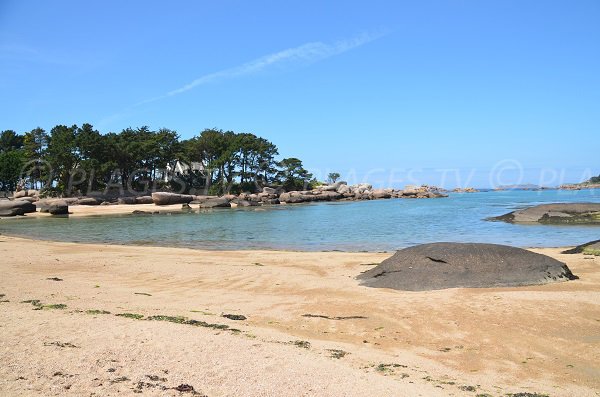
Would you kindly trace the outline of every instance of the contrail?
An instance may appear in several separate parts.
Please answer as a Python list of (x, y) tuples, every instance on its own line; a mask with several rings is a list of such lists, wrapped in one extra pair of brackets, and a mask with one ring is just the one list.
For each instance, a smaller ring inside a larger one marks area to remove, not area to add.
[(264, 56), (235, 67), (204, 75), (181, 87), (170, 91), (164, 95), (142, 101), (138, 105), (177, 95), (188, 91), (199, 86), (206, 84), (240, 77), (257, 73), (276, 66), (292, 65), (300, 63), (310, 64), (341, 54), (366, 44), (383, 36), (384, 34), (376, 34), (364, 33), (353, 38), (339, 41), (329, 44), (321, 42), (312, 42)]

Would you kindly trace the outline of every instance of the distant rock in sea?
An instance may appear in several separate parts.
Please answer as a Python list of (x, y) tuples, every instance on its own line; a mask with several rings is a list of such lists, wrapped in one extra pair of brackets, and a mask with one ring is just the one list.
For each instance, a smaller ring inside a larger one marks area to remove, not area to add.
[(474, 193), (479, 192), (479, 190), (471, 187), (467, 187), (465, 188), (456, 188), (452, 190), (452, 192), (457, 193)]
[(556, 203), (552, 204), (544, 204), (524, 209), (511, 212), (500, 216), (488, 218), (487, 220), (496, 221), (503, 221), (511, 223), (536, 223), (547, 224), (578, 225), (583, 224), (600, 225), (600, 203)]
[(415, 246), (398, 251), (380, 264), (357, 277), (363, 286), (411, 291), (420, 291), (453, 288), (505, 287), (543, 284), (551, 282), (577, 279), (571, 272), (567, 265), (550, 257), (522, 249), (503, 245), (474, 243), (432, 243)]

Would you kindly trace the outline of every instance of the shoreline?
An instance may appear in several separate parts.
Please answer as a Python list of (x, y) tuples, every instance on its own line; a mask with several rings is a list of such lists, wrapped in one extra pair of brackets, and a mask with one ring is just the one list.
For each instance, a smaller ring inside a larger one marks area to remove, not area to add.
[[(353, 254), (384, 254), (391, 255), (399, 250), (410, 247), (411, 246), (401, 247), (396, 249), (372, 251), (362, 250), (356, 251), (335, 249), (325, 250), (286, 249), (284, 248), (246, 248), (234, 249), (228, 248), (220, 249), (216, 248), (185, 246), (186, 245), (175, 246), (171, 244), (160, 245), (155, 243), (120, 243), (105, 241), (96, 242), (78, 241), (70, 241), (38, 238), (31, 236), (7, 233), (0, 233), (0, 237), (6, 237), (31, 241), (38, 241), (42, 242), (71, 244), (128, 247), (170, 248), (177, 249), (183, 249), (211, 253), (211, 252), (226, 253), (234, 253), (238, 252), (249, 253), (309, 253), (330, 253)], [(541, 250), (548, 249), (567, 250), (575, 247), (575, 245), (539, 246), (522, 246), (514, 245), (514, 247), (529, 250)], [(453, 242), (451, 241), (439, 241), (442, 242)]]
[[(580, 280), (523, 287), (497, 288), (463, 288), (418, 292), (405, 292), (359, 286), (354, 277), (392, 254), (377, 253), (256, 251), (210, 251), (193, 249), (38, 241), (1, 235), (0, 240), (1, 265), (0, 294), (4, 294), (0, 319), (4, 335), (0, 342), (0, 391), (7, 394), (127, 394), (141, 386), (144, 395), (179, 395), (170, 388), (185, 383), (208, 395), (391, 395), (461, 396), (487, 393), (493, 396), (522, 392), (543, 393), (553, 396), (595, 396), (599, 384), (597, 325), (600, 320), (600, 291), (599, 256), (586, 260), (582, 254), (564, 255), (554, 248), (532, 249), (566, 262)], [(177, 323), (179, 316), (209, 325), (225, 325), (240, 332)], [(225, 318), (221, 314), (244, 315), (246, 320), (238, 321)], [(122, 313), (141, 314), (140, 320), (115, 315)], [(43, 310), (37, 309), (26, 300), (39, 300)], [(155, 316), (166, 321), (148, 321)]]

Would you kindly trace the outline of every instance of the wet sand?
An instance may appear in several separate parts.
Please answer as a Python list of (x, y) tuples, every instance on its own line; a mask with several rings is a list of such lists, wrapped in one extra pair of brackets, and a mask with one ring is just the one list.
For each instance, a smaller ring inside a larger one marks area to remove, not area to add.
[[(200, 395), (217, 396), (451, 396), (502, 395), (519, 392), (542, 393), (552, 396), (598, 396), (600, 383), (600, 257), (560, 254), (561, 249), (535, 249), (567, 263), (580, 280), (531, 287), (463, 289), (417, 292), (406, 292), (360, 287), (354, 277), (390, 255), (370, 253), (247, 251), (220, 252), (169, 248), (97, 245), (38, 241), (0, 236), (0, 344), (0, 395), (193, 395), (172, 389), (187, 383)], [(244, 315), (247, 320), (224, 319), (223, 314)], [(140, 319), (115, 315), (124, 313), (142, 315)], [(103, 213), (114, 206), (94, 207)]]

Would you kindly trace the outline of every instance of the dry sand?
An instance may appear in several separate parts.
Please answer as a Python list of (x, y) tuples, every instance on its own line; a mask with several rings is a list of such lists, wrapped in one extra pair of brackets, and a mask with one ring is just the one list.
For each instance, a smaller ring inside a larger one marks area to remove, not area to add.
[[(0, 236), (0, 310), (0, 396), (52, 395), (89, 396), (138, 395), (192, 395), (169, 389), (187, 383), (197, 391), (208, 396), (471, 396), (482, 395), (499, 396), (518, 392), (543, 393), (553, 396), (600, 396), (600, 257), (585, 257), (581, 254), (561, 255), (559, 249), (535, 249), (567, 263), (580, 280), (530, 287), (405, 292), (359, 286), (354, 276), (386, 258), (389, 254), (252, 251), (221, 252), (166, 248), (96, 245), (36, 241)], [(239, 329), (235, 332), (162, 321), (150, 321), (119, 317), (118, 313), (180, 316)], [(39, 299), (43, 305), (66, 304), (66, 309), (37, 308), (21, 301)], [(245, 322), (221, 317), (222, 313), (247, 315)], [(348, 352), (344, 357), (334, 359), (332, 349)], [(106, 310), (111, 314), (87, 314), (86, 310)], [(302, 316), (308, 314), (330, 318)]]

